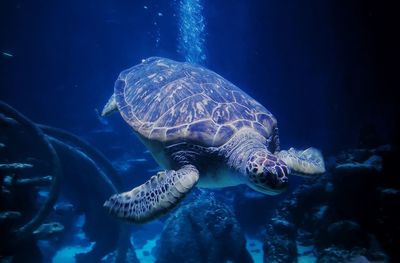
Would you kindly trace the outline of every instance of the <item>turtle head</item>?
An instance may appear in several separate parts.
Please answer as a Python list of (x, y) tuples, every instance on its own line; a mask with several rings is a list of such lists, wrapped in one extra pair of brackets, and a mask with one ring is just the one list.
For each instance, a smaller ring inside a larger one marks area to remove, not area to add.
[(272, 154), (267, 151), (257, 151), (251, 154), (246, 164), (246, 174), (247, 182), (248, 186), (257, 191), (266, 194), (270, 195), (274, 195), (278, 194), (282, 192), (287, 188), (288, 184), (288, 179), (289, 169), (287, 165), (281, 160), (276, 156)]

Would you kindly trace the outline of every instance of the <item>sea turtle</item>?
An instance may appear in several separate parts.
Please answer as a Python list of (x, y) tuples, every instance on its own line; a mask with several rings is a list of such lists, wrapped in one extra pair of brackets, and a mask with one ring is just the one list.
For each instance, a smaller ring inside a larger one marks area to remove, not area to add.
[(153, 155), (154, 158), (165, 171), (158, 172), (145, 183), (126, 192), (112, 196), (104, 205), (115, 217), (136, 223), (141, 223), (155, 218), (171, 209), (196, 185), (200, 187), (215, 188), (245, 184), (259, 192), (272, 195), (282, 192), (288, 185), (288, 174), (293, 173), (307, 175), (322, 173), (326, 170), (321, 153), (313, 147), (303, 151), (298, 151), (292, 148), (287, 151), (280, 151), (277, 123), (275, 117), (264, 107), (240, 89), (216, 73), (201, 66), (159, 57), (150, 57), (139, 64), (121, 72), (115, 83), (114, 92), (102, 112), (103, 117), (117, 110)]

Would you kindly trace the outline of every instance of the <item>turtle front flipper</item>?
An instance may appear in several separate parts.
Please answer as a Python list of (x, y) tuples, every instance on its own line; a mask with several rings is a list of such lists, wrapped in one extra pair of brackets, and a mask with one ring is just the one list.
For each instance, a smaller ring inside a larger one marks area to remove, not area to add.
[(197, 182), (199, 178), (199, 171), (192, 165), (186, 165), (177, 171), (171, 170), (160, 172), (153, 176), (145, 183), (135, 188), (130, 191), (114, 195), (103, 204), (109, 211), (113, 215), (120, 219), (135, 223), (142, 223), (154, 219), (170, 210), (178, 204), (183, 198), (193, 187)]
[(312, 147), (305, 150), (296, 150), (292, 148), (278, 152), (277, 155), (280, 159), (286, 163), (291, 170), (291, 173), (301, 176), (311, 175), (316, 174), (320, 174), (325, 172), (325, 166), (324, 162), (323, 157), (320, 151)]

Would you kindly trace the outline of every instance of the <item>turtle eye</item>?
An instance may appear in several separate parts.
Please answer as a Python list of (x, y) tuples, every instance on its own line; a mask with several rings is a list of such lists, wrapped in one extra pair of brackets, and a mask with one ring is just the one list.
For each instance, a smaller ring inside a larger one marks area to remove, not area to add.
[(285, 174), (283, 170), (280, 166), (277, 166), (276, 169), (276, 171), (278, 178), (281, 178), (285, 176)]
[(246, 173), (249, 175), (259, 175), (263, 171), (260, 166), (256, 163), (252, 162), (248, 162), (247, 166), (246, 167)]
[(264, 175), (269, 176), (276, 174), (275, 168), (271, 166), (267, 166), (265, 167), (264, 168)]

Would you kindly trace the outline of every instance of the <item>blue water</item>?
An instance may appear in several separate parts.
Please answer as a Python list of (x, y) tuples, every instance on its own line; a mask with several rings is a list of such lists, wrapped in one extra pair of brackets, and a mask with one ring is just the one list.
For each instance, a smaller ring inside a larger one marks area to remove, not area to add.
[[(386, 226), (394, 226), (398, 217), (390, 211), (399, 204), (400, 182), (392, 174), (398, 155), (398, 99), (394, 91), (397, 86), (398, 48), (395, 8), (387, 4), (359, 0), (341, 1), (273, 1), (149, 0), (127, 1), (26, 1), (1, 1), (0, 9), (0, 100), (12, 106), (36, 124), (44, 124), (70, 132), (103, 154), (116, 171), (112, 177), (82, 146), (60, 139), (79, 151), (80, 157), (61, 157), (62, 177), (59, 193), (53, 205), (60, 205), (47, 214), (43, 222), (61, 222), (65, 228), (63, 232), (36, 242), (37, 237), (29, 236), (27, 243), (0, 242), (0, 260), (6, 262), (29, 262), (14, 256), (17, 251), (25, 251), (33, 262), (75, 262), (75, 254), (98, 251), (80, 262), (115, 262), (115, 249), (123, 247), (118, 240), (125, 238), (132, 246), (127, 262), (166, 262), (167, 258), (178, 260), (165, 243), (170, 243), (185, 251), (186, 262), (226, 262), (232, 258), (205, 256), (212, 248), (202, 246), (208, 227), (217, 229), (223, 218), (208, 224), (191, 218), (190, 207), (198, 199), (211, 196), (210, 207), (214, 199), (231, 209), (227, 217), (232, 217), (241, 229), (241, 236), (233, 230), (219, 239), (233, 240), (226, 251), (239, 251), (243, 246), (254, 262), (268, 262), (268, 249), (287, 239), (286, 247), (295, 246), (298, 262), (315, 262), (325, 256), (334, 258), (327, 249), (334, 247), (318, 235), (335, 222), (351, 220), (360, 225), (361, 231), (375, 237), (368, 246), (353, 242), (369, 251), (364, 253), (345, 247), (354, 256), (365, 257), (369, 260), (382, 260), (372, 251), (379, 250), (386, 255), (385, 262), (400, 260), (393, 244), (384, 235), (386, 228), (377, 223), (382, 217)], [(161, 169), (150, 153), (119, 114), (102, 118), (101, 111), (113, 92), (114, 84), (120, 72), (153, 56), (157, 56), (204, 66), (230, 81), (266, 107), (278, 120), (281, 149), (316, 147), (323, 153), (328, 171), (317, 183), (298, 177), (291, 178), (287, 191), (277, 196), (261, 195), (244, 186), (213, 190), (197, 189), (170, 213), (145, 225), (130, 225), (107, 214), (101, 205), (113, 194), (109, 184), (117, 184), (120, 191), (127, 191), (145, 182)], [(13, 126), (4, 112), (0, 111), (0, 164), (22, 162), (32, 163), (41, 171), (11, 172), (0, 169), (2, 182), (1, 211), (21, 211), (24, 216), (16, 221), (0, 221), (9, 230), (0, 232), (5, 237), (32, 218), (49, 197), (49, 185), (14, 190), (11, 186), (14, 178), (52, 174), (50, 158), (46, 151), (35, 144), (35, 137), (23, 137), (30, 133), (19, 126)], [(296, 239), (290, 235), (290, 226), (285, 228), (285, 235), (268, 242), (278, 232), (268, 232), (268, 225), (274, 226), (273, 219), (283, 216), (296, 226)], [(349, 209), (337, 206), (338, 192), (350, 193)], [(349, 172), (334, 169), (340, 162), (362, 168)], [(368, 201), (375, 210), (370, 211), (362, 205), (364, 195), (376, 191)], [(303, 184), (308, 184), (316, 192), (294, 194)], [(357, 173), (370, 175), (376, 173), (381, 176), (358, 181)], [(92, 159), (95, 165), (88, 169), (81, 160)], [(310, 232), (311, 239), (304, 238), (299, 229)], [(293, 203), (304, 205), (302, 213), (295, 209)], [(172, 223), (173, 218), (181, 213), (185, 216)], [(312, 200), (322, 200), (307, 210)], [(171, 241), (167, 233), (174, 233), (178, 236)], [(212, 249), (223, 251), (215, 242)], [(348, 173), (357, 175), (343, 179)], [(320, 207), (330, 207), (326, 213)], [(236, 247), (244, 237), (245, 243)], [(192, 228), (185, 228), (190, 220)]]

